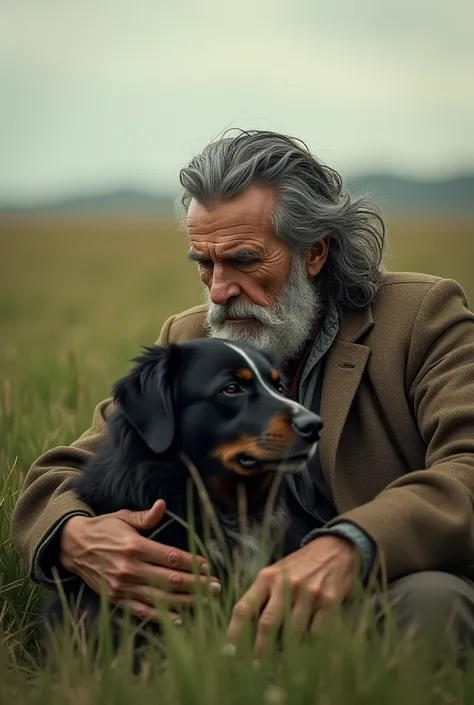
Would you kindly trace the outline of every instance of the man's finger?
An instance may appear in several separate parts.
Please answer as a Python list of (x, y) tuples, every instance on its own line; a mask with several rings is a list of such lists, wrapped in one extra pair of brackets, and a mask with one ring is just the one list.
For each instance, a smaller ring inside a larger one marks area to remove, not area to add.
[(190, 607), (196, 604), (196, 598), (193, 594), (170, 593), (160, 589), (145, 585), (135, 585), (127, 589), (127, 598), (139, 601), (158, 608), (161, 606), (168, 608), (173, 607)]
[(318, 607), (312, 618), (309, 631), (312, 635), (316, 635), (320, 633), (322, 629), (324, 622), (328, 615), (329, 610), (329, 606), (324, 607)]
[(201, 590), (204, 592), (209, 587), (211, 594), (216, 596), (220, 594), (221, 590), (221, 586), (219, 582), (216, 578), (210, 578), (202, 575), (196, 576), (193, 573), (170, 569), (152, 565), (142, 562), (137, 565), (137, 570), (130, 582), (137, 584), (146, 584), (154, 586), (173, 593), (195, 593)]
[(306, 590), (301, 590), (297, 597), (291, 613), (290, 625), (297, 633), (302, 634), (307, 631), (315, 609), (314, 597), (313, 599)]
[(270, 595), (270, 584), (263, 580), (258, 579), (236, 604), (233, 609), (231, 619), (227, 632), (227, 637), (229, 641), (236, 641), (239, 637), (248, 619), (256, 614), (260, 612), (261, 607), (265, 604)]
[(141, 536), (137, 536), (134, 548), (134, 557), (142, 561), (167, 568), (192, 572), (196, 563), (201, 574), (209, 574), (208, 564), (204, 557), (200, 556), (193, 556), (193, 554), (186, 552), (174, 547), (159, 543)]
[(130, 613), (141, 621), (146, 622), (150, 621), (152, 622), (159, 623), (163, 622), (165, 613), (168, 617), (175, 625), (179, 626), (182, 624), (182, 620), (179, 614), (175, 612), (162, 610), (158, 610), (145, 603), (132, 599), (127, 599), (118, 603), (122, 608), (129, 611)]
[(125, 509), (121, 510), (116, 513), (118, 517), (138, 530), (152, 529), (160, 523), (164, 515), (166, 508), (166, 504), (163, 499), (158, 499), (151, 508), (147, 510), (133, 511)]
[(256, 659), (260, 659), (264, 654), (270, 639), (276, 630), (280, 628), (283, 621), (284, 613), (284, 584), (282, 580), (274, 584), (270, 597), (259, 619), (257, 633), (254, 648), (254, 655)]

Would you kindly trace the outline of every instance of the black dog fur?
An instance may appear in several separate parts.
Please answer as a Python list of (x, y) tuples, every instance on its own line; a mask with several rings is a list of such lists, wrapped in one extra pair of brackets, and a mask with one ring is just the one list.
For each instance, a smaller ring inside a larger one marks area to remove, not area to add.
[[(239, 484), (246, 489), (249, 525), (261, 525), (272, 477), (278, 472), (298, 472), (314, 452), (322, 423), (318, 416), (285, 398), (274, 360), (249, 346), (207, 338), (166, 347), (151, 346), (135, 359), (136, 364), (113, 388), (115, 409), (108, 422), (106, 435), (96, 455), (78, 474), (72, 486), (78, 497), (90, 506), (96, 515), (111, 513), (121, 509), (140, 510), (150, 508), (158, 498), (164, 498), (168, 509), (186, 521), (191, 510), (197, 535), (204, 541), (203, 512), (195, 491), (193, 507), (187, 506), (188, 469), (179, 456), (183, 452), (197, 468), (212, 503), (223, 523), (228, 548), (232, 551), (238, 543), (237, 500)], [(275, 531), (271, 561), (296, 549), (307, 527), (299, 527), (289, 520), (288, 504), (291, 500), (282, 481), (276, 503), (285, 521)], [(100, 612), (100, 597), (80, 579), (62, 584), (68, 603), (74, 606), (78, 617), (85, 614), (92, 629)], [(156, 541), (188, 551), (189, 531), (174, 521), (157, 534)], [(65, 617), (59, 593), (54, 591), (44, 608), (45, 634), (63, 623)], [(121, 608), (113, 608), (114, 648), (118, 643)], [(222, 578), (224, 566), (216, 559), (213, 565)], [(135, 649), (144, 645), (144, 637), (136, 634)], [(148, 627), (154, 634), (159, 633), (159, 627), (150, 623)], [(46, 636), (43, 640), (47, 651), (49, 642)]]

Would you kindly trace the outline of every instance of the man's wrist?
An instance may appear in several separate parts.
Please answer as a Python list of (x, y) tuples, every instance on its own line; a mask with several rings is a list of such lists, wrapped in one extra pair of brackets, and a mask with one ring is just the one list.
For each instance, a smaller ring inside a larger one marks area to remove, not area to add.
[(63, 530), (69, 523), (69, 529), (66, 537), (70, 536), (71, 528), (74, 530), (74, 524), (70, 525), (71, 519), (82, 518), (90, 518), (90, 515), (82, 511), (75, 511), (67, 514), (60, 519), (46, 536), (38, 548), (34, 561), (32, 577), (37, 583), (48, 586), (55, 582), (52, 570), (53, 566), (60, 573), (61, 580), (66, 581), (77, 579), (77, 575), (64, 566), (61, 558), (63, 534)]
[(364, 531), (354, 523), (347, 521), (342, 521), (327, 528), (316, 529), (310, 532), (302, 539), (301, 544), (302, 547), (318, 537), (326, 535), (332, 535), (339, 536), (349, 541), (354, 545), (358, 552), (361, 560), (361, 579), (362, 583), (366, 582), (370, 575), (375, 561), (376, 553), (376, 545), (372, 538)]
[(84, 522), (91, 518), (86, 515), (81, 515), (77, 514), (70, 517), (65, 521), (60, 529), (59, 538), (59, 557), (61, 565), (69, 572), (75, 572), (75, 562), (74, 560), (77, 555), (77, 532), (81, 530), (81, 526), (83, 526)]

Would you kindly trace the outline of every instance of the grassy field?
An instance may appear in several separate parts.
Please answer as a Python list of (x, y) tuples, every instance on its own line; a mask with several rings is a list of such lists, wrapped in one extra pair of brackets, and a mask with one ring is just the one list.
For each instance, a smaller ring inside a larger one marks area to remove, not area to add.
[[(249, 648), (232, 659), (219, 653), (224, 627), (200, 624), (191, 631), (174, 629), (169, 637), (170, 657), (165, 666), (153, 667), (139, 678), (132, 678), (125, 665), (126, 652), (116, 661), (103, 648), (100, 674), (86, 656), (74, 656), (65, 645), (49, 671), (37, 669), (34, 635), (40, 591), (25, 578), (25, 571), (9, 542), (9, 518), (23, 478), (32, 461), (48, 448), (73, 441), (89, 426), (94, 405), (107, 395), (114, 379), (124, 372), (141, 345), (154, 342), (166, 317), (201, 300), (200, 288), (194, 266), (185, 260), (186, 240), (172, 225), (148, 221), (86, 222), (36, 220), (0, 221), (0, 565), (0, 703), (124, 703), (138, 697), (143, 702), (178, 703), (320, 703), (326, 705), (366, 703), (474, 703), (474, 666), (463, 675), (453, 667), (448, 651), (443, 656), (444, 667), (434, 672), (433, 648), (416, 648), (391, 633), (379, 640), (360, 630), (351, 634), (336, 622), (326, 636), (310, 644), (297, 644), (290, 635), (279, 657), (271, 657), (258, 669), (253, 668)], [(385, 262), (387, 269), (421, 271), (458, 279), (474, 304), (474, 222), (426, 219), (389, 222), (390, 249)]]

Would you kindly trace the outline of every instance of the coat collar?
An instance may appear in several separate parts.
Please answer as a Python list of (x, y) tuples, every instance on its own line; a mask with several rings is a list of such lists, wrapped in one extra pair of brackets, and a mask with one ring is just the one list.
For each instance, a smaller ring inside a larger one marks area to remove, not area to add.
[(353, 343), (360, 339), (373, 325), (372, 305), (358, 308), (342, 308), (340, 311), (340, 326), (337, 338), (346, 342)]
[(329, 351), (325, 367), (320, 412), (324, 424), (319, 447), (322, 468), (327, 481), (330, 486), (333, 499), (337, 507), (337, 500), (335, 489), (336, 457), (344, 425), (370, 356), (370, 348), (359, 342), (361, 338), (373, 325), (371, 305), (357, 309), (344, 308), (340, 312), (340, 325), (339, 332)]

